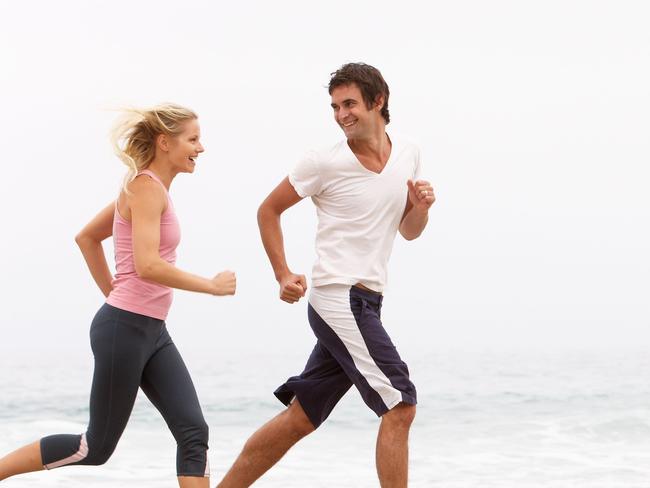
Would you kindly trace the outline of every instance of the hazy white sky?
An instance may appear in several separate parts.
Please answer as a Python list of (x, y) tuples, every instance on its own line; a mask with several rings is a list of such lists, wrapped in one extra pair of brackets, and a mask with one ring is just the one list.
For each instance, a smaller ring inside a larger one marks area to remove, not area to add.
[[(313, 341), (305, 316), (305, 302), (290, 307), (277, 299), (277, 288), (258, 237), (255, 214), (258, 204), (308, 148), (333, 143), (343, 136), (333, 122), (326, 87), (330, 72), (347, 61), (365, 61), (381, 69), (390, 86), (391, 131), (409, 136), (421, 145), (427, 177), (433, 184), (438, 197), (425, 235), (411, 244), (396, 238), (383, 317), (400, 348), (410, 351), (441, 347), (539, 347), (640, 345), (650, 340), (650, 197), (649, 193), (650, 57), (649, 5), (645, 1), (561, 1), (349, 2), (186, 2), (65, 1), (0, 3), (0, 134), (4, 175), (0, 197), (3, 213), (0, 251), (2, 306), (0, 351), (35, 351), (56, 343), (65, 348), (87, 348), (87, 328), (102, 299), (90, 278), (72, 238), (88, 219), (115, 197), (124, 170), (109, 148), (107, 135), (115, 115), (109, 108), (175, 101), (198, 111), (206, 149), (193, 176), (180, 175), (171, 190), (184, 232), (178, 265), (208, 277), (226, 267), (238, 272), (238, 296), (224, 299), (178, 292), (167, 324), (185, 350), (244, 351), (248, 348), (309, 349)], [(284, 221), (289, 262), (295, 272), (310, 273), (316, 212), (307, 200), (288, 212)]]

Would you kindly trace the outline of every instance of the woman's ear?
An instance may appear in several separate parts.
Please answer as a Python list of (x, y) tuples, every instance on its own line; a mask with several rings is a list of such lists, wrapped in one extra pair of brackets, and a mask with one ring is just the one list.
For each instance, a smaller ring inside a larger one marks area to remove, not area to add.
[(169, 148), (169, 142), (168, 137), (164, 134), (159, 134), (156, 138), (156, 146), (161, 150), (165, 152), (168, 152)]

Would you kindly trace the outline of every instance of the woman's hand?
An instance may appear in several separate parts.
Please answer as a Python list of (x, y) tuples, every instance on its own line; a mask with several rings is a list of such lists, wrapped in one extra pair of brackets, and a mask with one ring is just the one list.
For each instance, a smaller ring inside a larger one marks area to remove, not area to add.
[(219, 273), (212, 278), (213, 288), (214, 288), (213, 295), (222, 296), (230, 295), (234, 295), (236, 290), (236, 276), (234, 272), (227, 270)]

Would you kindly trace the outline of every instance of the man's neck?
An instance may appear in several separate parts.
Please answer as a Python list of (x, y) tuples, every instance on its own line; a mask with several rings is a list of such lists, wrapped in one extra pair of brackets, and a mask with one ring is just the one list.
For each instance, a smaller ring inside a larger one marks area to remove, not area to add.
[(381, 173), (386, 165), (390, 157), (392, 148), (392, 144), (387, 134), (384, 131), (382, 135), (375, 138), (361, 139), (348, 139), (347, 142), (349, 147), (361, 164), (368, 170), (377, 173)]
[(391, 147), (391, 142), (383, 127), (382, 131), (367, 138), (352, 138), (347, 141), (349, 146), (355, 155), (359, 155), (374, 158), (385, 161), (390, 153)]

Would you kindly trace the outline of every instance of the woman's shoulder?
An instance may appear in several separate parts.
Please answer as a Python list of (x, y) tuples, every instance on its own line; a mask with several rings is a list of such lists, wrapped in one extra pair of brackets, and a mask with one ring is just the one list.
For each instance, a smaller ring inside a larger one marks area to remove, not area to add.
[(165, 203), (167, 199), (165, 190), (162, 185), (146, 174), (139, 174), (132, 181), (128, 183), (126, 192), (124, 192), (128, 201), (141, 200), (149, 201), (154, 200)]
[(127, 188), (130, 191), (152, 191), (154, 190), (163, 194), (165, 194), (165, 191), (162, 185), (151, 176), (146, 173), (141, 173), (136, 175), (132, 181), (128, 183)]

